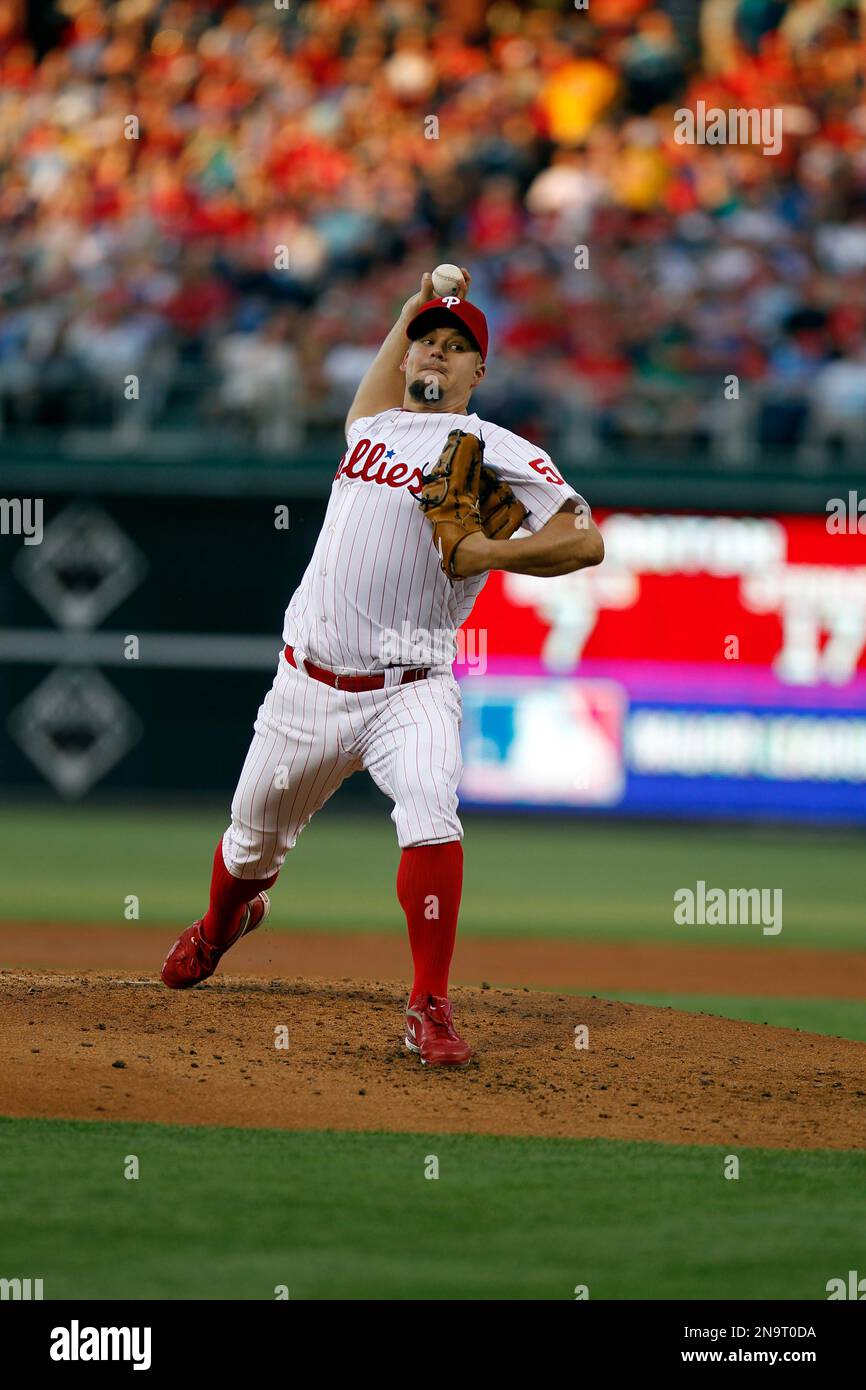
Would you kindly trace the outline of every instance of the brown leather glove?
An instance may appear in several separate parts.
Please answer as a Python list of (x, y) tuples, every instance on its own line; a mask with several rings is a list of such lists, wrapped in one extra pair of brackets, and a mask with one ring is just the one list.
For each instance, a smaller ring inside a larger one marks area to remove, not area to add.
[(451, 431), (439, 458), (428, 474), (423, 474), (421, 488), (413, 493), (433, 528), (433, 540), (444, 573), (452, 580), (458, 578), (453, 569), (454, 552), (466, 536), (483, 530), (479, 506), (479, 492), (484, 444), (477, 436), (456, 429)]
[(487, 465), (482, 464), (479, 494), (479, 508), (483, 529), (489, 539), (509, 539), (530, 513), (526, 507), (518, 500), (509, 484), (502, 479)]

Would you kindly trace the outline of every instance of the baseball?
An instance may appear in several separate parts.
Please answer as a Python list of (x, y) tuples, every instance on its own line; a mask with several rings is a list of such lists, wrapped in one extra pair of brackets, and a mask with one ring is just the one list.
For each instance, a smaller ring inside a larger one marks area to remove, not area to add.
[(432, 274), (432, 281), (434, 292), (438, 297), (465, 291), (465, 285), (462, 273), (459, 267), (453, 264), (445, 263), (436, 267)]

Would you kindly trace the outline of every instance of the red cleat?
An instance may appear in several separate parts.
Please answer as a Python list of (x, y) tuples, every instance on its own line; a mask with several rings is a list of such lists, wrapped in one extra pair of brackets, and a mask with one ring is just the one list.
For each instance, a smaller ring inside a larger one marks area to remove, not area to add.
[(223, 946), (212, 945), (202, 936), (200, 920), (185, 930), (174, 944), (166, 958), (161, 973), (162, 982), (170, 988), (181, 989), (195, 986), (213, 974), (223, 954), (243, 936), (250, 933), (262, 924), (268, 915), (270, 907), (268, 895), (262, 891), (245, 907), (240, 926), (234, 937)]
[(405, 1044), (408, 1049), (420, 1055), (422, 1064), (464, 1066), (468, 1064), (472, 1056), (472, 1049), (455, 1031), (452, 1021), (452, 1006), (449, 999), (428, 995), (419, 997), (406, 1011)]

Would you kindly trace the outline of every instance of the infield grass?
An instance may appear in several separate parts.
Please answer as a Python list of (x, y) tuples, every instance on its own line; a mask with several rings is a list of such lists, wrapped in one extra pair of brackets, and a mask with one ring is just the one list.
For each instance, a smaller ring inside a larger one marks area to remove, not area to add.
[[(592, 992), (601, 997), (674, 1009), (694, 1013), (701, 1013), (853, 1040), (866, 1042), (866, 1007), (861, 1000), (809, 999), (774, 997), (725, 996), (693, 994), (640, 992), (632, 990), (618, 991), (604, 989)], [(583, 996), (585, 991), (559, 989), (556, 993), (569, 993)]]
[[(793, 945), (856, 949), (866, 946), (866, 840), (859, 832), (606, 823), (465, 816), (465, 872), (460, 933), (735, 945), (778, 951)], [(15, 920), (123, 924), (127, 896), (139, 897), (141, 924), (163, 929), (195, 919), (205, 906), (214, 846), (225, 826), (225, 812), (14, 806), (0, 805), (0, 833), (7, 862), (15, 867), (0, 886), (0, 917)], [(389, 816), (345, 816), (326, 808), (300, 838), (273, 893), (271, 924), (277, 927), (406, 931), (394, 888), (399, 853)], [(764, 936), (759, 926), (675, 926), (672, 895), (679, 887), (693, 887), (700, 878), (710, 886), (783, 889), (783, 930), (778, 936)]]
[[(824, 1299), (827, 1280), (862, 1265), (862, 1232), (866, 1218), (866, 1153), (739, 1150), (740, 1179), (725, 1180), (723, 1149), (591, 1141), (162, 1127), (156, 1125), (0, 1119), (0, 1269), (5, 1277), (43, 1278), (46, 1298), (274, 1299), (276, 1286), (286, 1285), (291, 1299), (574, 1299), (576, 1285), (588, 1285), (591, 1299)], [(123, 1177), (131, 1154), (140, 1161), (138, 1180)], [(439, 1179), (423, 1176), (430, 1154), (438, 1157)]]

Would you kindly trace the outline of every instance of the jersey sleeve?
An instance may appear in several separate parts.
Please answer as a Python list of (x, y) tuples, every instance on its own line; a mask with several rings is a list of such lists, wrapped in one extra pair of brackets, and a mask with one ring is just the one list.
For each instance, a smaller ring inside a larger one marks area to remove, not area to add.
[(530, 512), (524, 524), (525, 528), (534, 534), (570, 499), (576, 501), (585, 515), (591, 516), (591, 510), (587, 502), (562, 476), (547, 453), (536, 445), (504, 429), (482, 426), (481, 433), (485, 441), (484, 462), (510, 485), (516, 496)]
[(366, 434), (370, 434), (370, 429), (374, 421), (383, 419), (384, 416), (394, 413), (389, 410), (370, 416), (356, 418), (346, 430), (345, 435), (348, 448), (352, 448), (356, 442)]
[(348, 426), (345, 432), (346, 441), (348, 448), (352, 448), (359, 438), (361, 438), (370, 422), (375, 417), (358, 417)]

